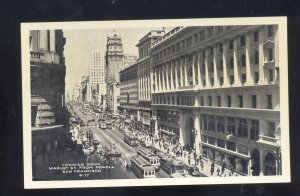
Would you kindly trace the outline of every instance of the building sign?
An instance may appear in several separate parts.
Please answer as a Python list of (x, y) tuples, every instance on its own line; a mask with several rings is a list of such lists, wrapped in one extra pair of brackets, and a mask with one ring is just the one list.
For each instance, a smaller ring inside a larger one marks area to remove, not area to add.
[(150, 112), (143, 112), (142, 114), (142, 118), (143, 124), (151, 125), (150, 124)]

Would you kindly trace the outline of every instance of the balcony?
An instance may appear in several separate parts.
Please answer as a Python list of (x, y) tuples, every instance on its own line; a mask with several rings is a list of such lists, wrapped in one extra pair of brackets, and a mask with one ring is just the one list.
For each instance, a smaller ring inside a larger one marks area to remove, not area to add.
[(30, 61), (40, 63), (45, 63), (56, 64), (60, 64), (59, 56), (58, 54), (54, 52), (44, 51), (30, 51)]
[(269, 62), (265, 62), (264, 65), (266, 68), (271, 68), (275, 67), (275, 62), (273, 61), (267, 61)]
[(269, 144), (277, 144), (278, 140), (278, 138), (271, 137), (262, 135), (259, 135), (259, 141), (258, 142)]

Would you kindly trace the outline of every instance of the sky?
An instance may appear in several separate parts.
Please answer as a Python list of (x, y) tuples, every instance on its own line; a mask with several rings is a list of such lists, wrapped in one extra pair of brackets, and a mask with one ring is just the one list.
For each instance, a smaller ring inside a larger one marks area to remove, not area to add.
[[(76, 84), (80, 85), (82, 76), (88, 75), (89, 65), (89, 53), (93, 48), (100, 49), (105, 54), (107, 36), (110, 36), (114, 34), (114, 32), (121, 36), (123, 45), (123, 53), (138, 56), (138, 49), (136, 45), (141, 38), (145, 35), (152, 30), (162, 30), (163, 27), (155, 27), (151, 28), (136, 28), (96, 29), (90, 29), (63, 30), (66, 41), (64, 48), (64, 52), (66, 68), (66, 94), (72, 95), (72, 91)], [(173, 28), (165, 28), (166, 32), (167, 32)]]

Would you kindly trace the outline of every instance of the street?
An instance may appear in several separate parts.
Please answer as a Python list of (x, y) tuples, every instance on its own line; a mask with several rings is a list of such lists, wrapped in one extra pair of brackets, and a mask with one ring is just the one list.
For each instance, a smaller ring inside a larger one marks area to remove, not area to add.
[[(140, 148), (143, 148), (139, 142), (138, 146), (132, 147), (125, 143), (123, 139), (123, 134), (118, 127), (112, 127), (112, 129), (101, 129), (97, 126), (98, 118), (96, 115), (90, 112), (86, 112), (86, 114), (84, 114), (76, 108), (74, 110), (76, 114), (80, 118), (84, 121), (87, 121), (91, 119), (95, 119), (95, 121), (88, 124), (92, 126), (82, 127), (82, 130), (85, 135), (88, 130), (91, 130), (94, 135), (94, 139), (98, 140), (100, 144), (104, 146), (115, 145), (117, 149), (121, 151), (122, 155), (122, 165), (116, 169), (110, 174), (110, 178), (118, 179), (127, 178), (138, 178), (131, 172), (126, 171), (124, 162), (130, 163), (130, 158), (135, 155)], [(92, 162), (92, 163), (100, 161), (100, 155), (96, 153), (92, 154), (87, 156), (87, 162)], [(162, 170), (156, 172), (156, 177), (161, 178), (169, 178), (170, 176)]]

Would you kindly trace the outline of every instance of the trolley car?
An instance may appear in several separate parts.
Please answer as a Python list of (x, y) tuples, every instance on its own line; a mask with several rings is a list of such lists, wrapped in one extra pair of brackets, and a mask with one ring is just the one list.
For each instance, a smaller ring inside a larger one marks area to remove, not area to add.
[(160, 167), (160, 158), (150, 151), (146, 149), (139, 149), (137, 152), (137, 154), (141, 156), (146, 160), (153, 166), (154, 166), (156, 171), (159, 171)]
[(136, 155), (131, 158), (131, 171), (139, 178), (155, 178), (155, 167), (153, 166), (147, 161), (142, 157), (138, 155)]
[(187, 166), (184, 162), (180, 160), (175, 158), (176, 157), (164, 157), (160, 159), (160, 166), (162, 170), (163, 170), (170, 175), (174, 173), (177, 173), (184, 174), (184, 172)]
[(124, 136), (124, 142), (131, 146), (137, 146), (136, 137), (133, 135), (129, 133), (125, 133)]

